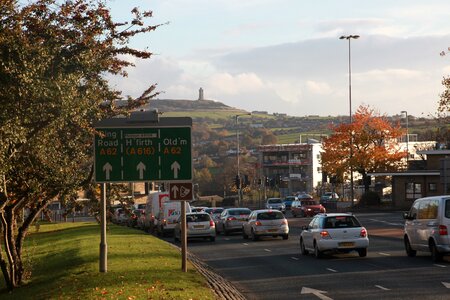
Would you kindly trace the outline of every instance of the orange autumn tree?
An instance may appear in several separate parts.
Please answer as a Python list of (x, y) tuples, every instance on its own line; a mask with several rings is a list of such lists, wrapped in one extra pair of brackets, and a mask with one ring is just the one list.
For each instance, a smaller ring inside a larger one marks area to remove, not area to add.
[[(323, 171), (338, 178), (342, 178), (349, 174), (350, 167), (352, 166), (354, 170), (362, 175), (365, 186), (365, 190), (368, 191), (367, 173), (385, 171), (393, 171), (403, 167), (402, 158), (406, 157), (407, 153), (399, 148), (397, 139), (403, 135), (404, 131), (399, 124), (393, 125), (389, 122), (385, 116), (381, 116), (368, 106), (360, 106), (354, 115), (352, 123), (348, 124), (342, 124), (332, 127), (334, 133), (323, 141), (323, 151), (321, 155), (321, 162)], [(352, 155), (350, 155), (350, 145), (352, 145)]]

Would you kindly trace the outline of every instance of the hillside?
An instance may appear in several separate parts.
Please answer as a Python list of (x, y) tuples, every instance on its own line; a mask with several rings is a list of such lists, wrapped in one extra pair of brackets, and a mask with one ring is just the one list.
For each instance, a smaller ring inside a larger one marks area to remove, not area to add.
[(228, 111), (232, 112), (239, 111), (243, 111), (238, 109), (230, 107), (220, 102), (211, 100), (183, 100), (161, 99), (154, 99), (156, 100), (151, 100), (147, 108), (155, 108), (162, 112), (173, 112), (204, 111), (209, 111), (213, 110)]

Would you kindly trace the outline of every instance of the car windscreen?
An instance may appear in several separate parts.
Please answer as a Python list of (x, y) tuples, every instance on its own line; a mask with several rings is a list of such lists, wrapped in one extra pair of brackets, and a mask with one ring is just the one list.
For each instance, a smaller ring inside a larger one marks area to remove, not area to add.
[(284, 215), (280, 212), (276, 211), (269, 211), (271, 212), (267, 212), (259, 213), (257, 217), (258, 220), (269, 220), (284, 219)]
[(231, 215), (246, 215), (250, 214), (251, 211), (250, 210), (242, 209), (237, 209), (235, 210), (230, 210), (229, 213)]
[(210, 221), (210, 216), (207, 214), (197, 214), (193, 215), (190, 215), (186, 216), (186, 219), (187, 223), (203, 222), (207, 222)]
[(344, 228), (361, 227), (360, 223), (358, 221), (355, 217), (351, 216), (332, 216), (334, 217), (328, 216), (325, 220), (323, 228)]

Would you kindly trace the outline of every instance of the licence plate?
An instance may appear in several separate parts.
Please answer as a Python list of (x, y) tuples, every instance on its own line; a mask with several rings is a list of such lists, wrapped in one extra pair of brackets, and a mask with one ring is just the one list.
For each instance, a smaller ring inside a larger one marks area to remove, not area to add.
[(194, 225), (193, 227), (196, 229), (201, 229), (205, 226), (201, 225)]
[(275, 232), (278, 230), (276, 229), (269, 229), (266, 231), (271, 232)]
[(338, 244), (340, 245), (338, 246), (343, 247), (352, 247), (354, 246), (354, 242), (342, 242)]

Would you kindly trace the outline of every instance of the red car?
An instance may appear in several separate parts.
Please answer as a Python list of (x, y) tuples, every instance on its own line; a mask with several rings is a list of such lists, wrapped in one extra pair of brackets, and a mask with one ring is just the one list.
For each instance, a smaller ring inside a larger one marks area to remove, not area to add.
[(319, 213), (326, 213), (326, 211), (325, 207), (320, 204), (317, 203), (313, 200), (306, 199), (304, 200), (296, 200), (292, 203), (291, 210), (293, 216), (295, 217), (299, 216), (302, 217), (313, 216)]

